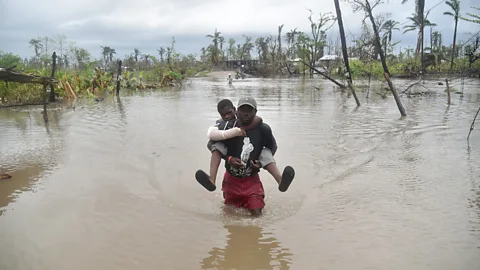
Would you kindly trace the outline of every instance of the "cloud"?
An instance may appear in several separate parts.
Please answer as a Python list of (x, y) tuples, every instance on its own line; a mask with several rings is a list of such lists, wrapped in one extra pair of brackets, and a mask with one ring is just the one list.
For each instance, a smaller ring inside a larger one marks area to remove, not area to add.
[[(182, 53), (200, 53), (200, 48), (208, 46), (210, 41), (205, 35), (213, 33), (217, 29), (226, 38), (233, 37), (238, 41), (243, 41), (242, 35), (246, 34), (253, 37), (270, 34), (276, 35), (278, 26), (284, 24), (283, 33), (295, 28), (309, 33), (308, 9), (312, 9), (316, 19), (319, 12), (331, 12), (335, 14), (334, 3), (330, 0), (264, 0), (260, 1), (246, 0), (241, 1), (227, 0), (222, 1), (206, 0), (201, 1), (187, 0), (101, 0), (66, 1), (60, 0), (39, 1), (35, 0), (0, 0), (0, 50), (12, 52), (27, 58), (33, 54), (33, 49), (29, 47), (28, 41), (38, 36), (54, 36), (58, 34), (64, 34), (78, 46), (86, 48), (95, 56), (99, 58), (100, 46), (109, 46), (116, 49), (119, 56), (131, 53), (134, 48), (139, 48), (142, 52), (157, 55), (156, 48), (169, 46), (174, 36), (177, 50)], [(385, 12), (391, 13), (390, 18), (401, 22), (403, 27), (407, 22), (405, 18), (414, 12), (414, 0), (402, 5), (400, 0), (394, 0), (377, 7), (374, 13)], [(441, 13), (450, 9), (442, 2), (430, 14), (429, 18), (438, 24), (436, 30), (442, 31), (444, 43), (450, 43), (453, 35), (453, 19)], [(350, 4), (340, 0), (347, 35), (359, 35), (363, 13), (353, 13)], [(460, 21), (458, 39), (465, 39), (478, 30), (478, 25)], [(394, 33), (394, 40), (402, 40), (401, 46), (415, 46), (416, 32), (401, 35), (402, 31)], [(469, 7), (475, 5), (473, 0), (461, 0), (462, 12), (471, 11)], [(338, 38), (338, 30), (336, 24), (328, 33), (334, 41)], [(439, 2), (426, 4), (427, 10)]]

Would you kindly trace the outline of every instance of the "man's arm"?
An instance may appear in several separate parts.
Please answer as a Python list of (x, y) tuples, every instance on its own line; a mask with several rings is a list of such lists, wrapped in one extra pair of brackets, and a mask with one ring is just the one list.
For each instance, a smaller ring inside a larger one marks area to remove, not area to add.
[(265, 147), (271, 150), (273, 156), (276, 152), (278, 147), (276, 141), (275, 136), (274, 138), (273, 133), (269, 125), (265, 123), (261, 123), (263, 124), (263, 133), (265, 141), (264, 147)]
[(253, 120), (250, 124), (246, 126), (244, 126), (240, 127), (245, 130), (249, 130), (254, 128), (261, 124), (262, 122), (263, 124), (263, 119), (259, 116), (255, 116)]

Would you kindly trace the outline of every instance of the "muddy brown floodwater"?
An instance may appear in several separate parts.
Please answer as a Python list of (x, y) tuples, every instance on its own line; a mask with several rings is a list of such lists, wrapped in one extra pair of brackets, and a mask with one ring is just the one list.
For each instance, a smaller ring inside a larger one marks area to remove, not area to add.
[[(367, 101), (364, 93), (358, 93), (363, 106), (356, 108), (354, 100), (326, 81), (294, 79), (275, 80), (259, 79), (234, 80), (232, 88), (228, 86), (226, 78), (196, 78), (181, 90), (172, 89), (77, 104), (76, 111), (68, 108), (49, 110), (50, 121), (48, 128), (42, 123), (41, 108), (0, 110), (0, 167), (14, 177), (0, 181), (0, 269), (105, 269), (389, 269), (480, 270), (480, 129), (473, 131), (467, 148), (466, 137), (474, 114), (480, 105), (479, 82), (465, 80), (464, 95), (453, 94), (452, 104), (448, 109), (443, 86), (430, 81), (424, 84), (438, 94), (412, 99), (402, 97), (408, 116), (401, 118), (393, 99), (374, 94)], [(279, 193), (272, 177), (262, 170), (261, 175), (267, 193), (265, 215), (258, 219), (251, 219), (242, 212), (224, 210), (220, 188), (210, 194), (195, 181), (194, 174), (198, 168), (208, 170), (210, 154), (206, 147), (206, 129), (217, 119), (216, 104), (221, 98), (230, 98), (235, 102), (243, 95), (256, 97), (259, 105), (259, 114), (272, 128), (279, 145), (276, 158), (280, 167), (291, 164), (296, 170), (296, 178), (287, 192)], [(409, 82), (395, 81), (397, 86), (404, 89)], [(460, 91), (460, 81), (453, 81), (451, 85)]]

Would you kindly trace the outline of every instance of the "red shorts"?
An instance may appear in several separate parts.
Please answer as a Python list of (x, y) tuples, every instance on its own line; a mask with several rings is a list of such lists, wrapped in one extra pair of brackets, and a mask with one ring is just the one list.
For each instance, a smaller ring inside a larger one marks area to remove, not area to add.
[(258, 173), (252, 176), (240, 178), (233, 176), (227, 172), (225, 172), (224, 177), (222, 184), (222, 188), (223, 194), (225, 201), (224, 203), (230, 205), (235, 205), (236, 207), (240, 207), (250, 209), (259, 209), (265, 207), (264, 198), (264, 189), (259, 177)]

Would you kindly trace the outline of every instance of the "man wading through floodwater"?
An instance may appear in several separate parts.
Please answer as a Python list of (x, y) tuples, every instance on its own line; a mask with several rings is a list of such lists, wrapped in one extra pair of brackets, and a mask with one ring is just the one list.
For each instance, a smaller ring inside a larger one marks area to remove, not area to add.
[[(263, 148), (272, 149), (273, 155), (277, 149), (276, 141), (269, 126), (263, 122), (257, 126), (246, 131), (246, 137), (239, 136), (222, 141), (227, 149), (227, 156), (225, 164), (226, 170), (222, 184), (222, 188), (225, 204), (246, 208), (255, 216), (260, 216), (265, 205), (264, 198), (264, 189), (258, 174), (260, 167), (268, 164), (261, 164), (258, 160)], [(237, 111), (237, 119), (241, 126), (248, 126), (253, 120), (257, 112), (257, 104), (254, 98), (243, 98), (239, 100)], [(291, 183), (294, 177), (294, 169), (288, 166), (287, 172), (291, 175), (280, 183), (279, 190), (286, 190)], [(205, 181), (211, 181), (207, 177)]]

